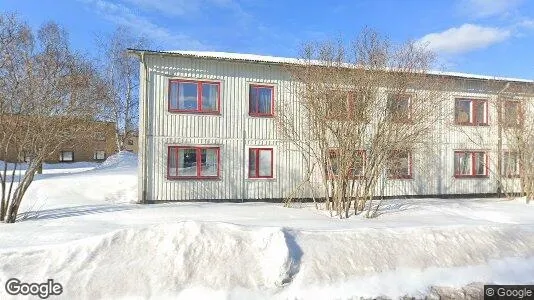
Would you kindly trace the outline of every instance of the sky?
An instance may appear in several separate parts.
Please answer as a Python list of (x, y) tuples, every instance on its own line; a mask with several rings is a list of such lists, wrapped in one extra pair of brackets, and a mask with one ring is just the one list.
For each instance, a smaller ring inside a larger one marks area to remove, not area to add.
[(35, 29), (49, 20), (59, 23), (68, 31), (73, 47), (91, 55), (99, 55), (95, 40), (97, 35), (111, 32), (118, 26), (128, 27), (133, 33), (149, 38), (156, 50), (199, 50), (232, 52), (291, 57), (297, 57), (299, 48), (304, 42), (334, 39), (352, 40), (366, 26), (374, 29), (399, 43), (409, 40), (417, 41), (439, 55), (436, 69), (487, 75), (534, 79), (534, 1), (530, 0), (356, 0), (352, 1), (248, 0), (0, 0), (0, 12), (15, 12)]

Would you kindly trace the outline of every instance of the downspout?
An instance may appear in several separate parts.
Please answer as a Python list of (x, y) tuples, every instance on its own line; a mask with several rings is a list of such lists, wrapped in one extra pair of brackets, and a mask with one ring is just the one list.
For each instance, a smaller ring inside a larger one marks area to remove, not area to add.
[(502, 123), (502, 106), (500, 94), (509, 88), (510, 84), (508, 81), (503, 88), (497, 93), (497, 97), (498, 125), (498, 129), (497, 160), (497, 170), (498, 174), (497, 176), (498, 180), (497, 191), (497, 196), (500, 197), (502, 196), (502, 139), (502, 130), (503, 132)]
[(143, 176), (141, 189), (142, 193), (141, 198), (141, 203), (147, 203), (147, 188), (148, 184), (147, 163), (147, 148), (148, 140), (147, 136), (148, 126), (148, 108), (147, 110), (148, 102), (148, 72), (145, 60), (145, 52), (143, 51), (140, 56), (143, 69), (144, 84), (143, 91), (143, 107), (142, 111), (143, 115), (143, 138), (142, 136), (143, 144), (143, 152), (141, 161), (142, 175)]

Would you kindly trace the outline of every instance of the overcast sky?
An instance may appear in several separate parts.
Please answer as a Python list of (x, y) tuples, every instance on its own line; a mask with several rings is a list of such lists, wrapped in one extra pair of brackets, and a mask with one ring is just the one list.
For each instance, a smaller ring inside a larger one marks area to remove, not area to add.
[(158, 49), (173, 50), (201, 50), (235, 52), (295, 57), (300, 44), (305, 41), (335, 38), (351, 39), (365, 26), (369, 26), (388, 36), (395, 41), (416, 40), (420, 41), (439, 54), (439, 62), (446, 70), (491, 75), (534, 79), (534, 1), (518, 0), (370, 0), (342, 1), (236, 0), (0, 0), (0, 9), (4, 12), (16, 12), (32, 26), (36, 27), (48, 20), (54, 20), (68, 30), (74, 46), (96, 56), (98, 52), (94, 45), (94, 34), (108, 32), (118, 25), (129, 27), (132, 31), (149, 37)]

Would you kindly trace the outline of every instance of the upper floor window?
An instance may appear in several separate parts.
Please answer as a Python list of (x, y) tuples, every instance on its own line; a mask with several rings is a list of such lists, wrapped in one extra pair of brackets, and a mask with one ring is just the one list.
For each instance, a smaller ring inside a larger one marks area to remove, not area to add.
[(519, 101), (516, 101), (509, 100), (505, 101), (504, 106), (502, 112), (502, 122), (503, 126), (508, 127), (516, 127), (521, 125), (521, 106)]
[(471, 99), (461, 98), (455, 100), (455, 120), (456, 124), (463, 125), (488, 125), (488, 101), (480, 99)]
[(487, 157), (487, 153), (480, 151), (455, 151), (454, 156), (454, 161), (455, 177), (488, 177)]
[(387, 167), (386, 171), (388, 178), (393, 179), (412, 179), (412, 156), (411, 151), (401, 150), (403, 151), (393, 151), (390, 155), (387, 163)]
[(249, 148), (249, 178), (273, 178), (273, 148)]
[(410, 121), (411, 117), (411, 99), (410, 95), (389, 94), (387, 99), (388, 113), (394, 122), (402, 123)]
[[(346, 158), (350, 161), (350, 165), (348, 169), (348, 178), (359, 178), (364, 176), (365, 158), (365, 150), (355, 150), (351, 156)], [(331, 149), (329, 152), (329, 158), (328, 162), (329, 170), (327, 173), (330, 177), (339, 175), (339, 169), (342, 162), (340, 158), (338, 149)]]
[(182, 146), (168, 146), (168, 161), (167, 174), (169, 179), (201, 179), (218, 178), (220, 173), (220, 147)]
[(256, 85), (249, 85), (249, 115), (254, 116), (272, 116), (274, 109), (274, 86)]
[(512, 152), (508, 151), (503, 153), (502, 162), (502, 167), (501, 169), (502, 173), (501, 175), (509, 177), (518, 177), (520, 174), (519, 154), (516, 152)]
[(170, 80), (169, 85), (169, 112), (207, 113), (216, 114), (220, 112), (220, 82), (183, 80)]

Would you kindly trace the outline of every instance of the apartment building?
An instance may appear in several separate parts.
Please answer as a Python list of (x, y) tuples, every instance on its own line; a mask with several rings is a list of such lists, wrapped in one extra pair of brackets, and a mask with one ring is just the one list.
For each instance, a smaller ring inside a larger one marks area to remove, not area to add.
[[(275, 122), (277, 103), (298, 103), (290, 87), (294, 82), (284, 65), (298, 63), (296, 59), (245, 54), (180, 51), (168, 52), (131, 49), (130, 52), (138, 56), (141, 62), (139, 154), (139, 197), (140, 201), (227, 200), (265, 200), (286, 198), (304, 179), (307, 162), (291, 142), (280, 137)], [(433, 76), (446, 77), (454, 82), (452, 91), (448, 92), (446, 101), (440, 103), (446, 118), (442, 123), (436, 124), (432, 151), (404, 154), (398, 171), (402, 176), (384, 179), (380, 187), (380, 194), (386, 196), (432, 196), (439, 197), (472, 194), (494, 194), (498, 189), (498, 177), (503, 180), (509, 191), (519, 191), (517, 156), (512, 152), (506, 150), (506, 142), (498, 153), (494, 146), (497, 142), (496, 109), (490, 104), (497, 96), (486, 89), (488, 80), (507, 83), (531, 85), (533, 81), (458, 73), (432, 72)], [(505, 113), (512, 114), (526, 101), (533, 101), (533, 97), (526, 96), (506, 102)], [(501, 176), (492, 169), (497, 157), (505, 161), (503, 171), (506, 176)], [(296, 198), (308, 198), (312, 196), (310, 188), (300, 191)], [(468, 137), (470, 131), (481, 137), (481, 142), (476, 143)], [(321, 176), (318, 172), (311, 180), (321, 186)]]

